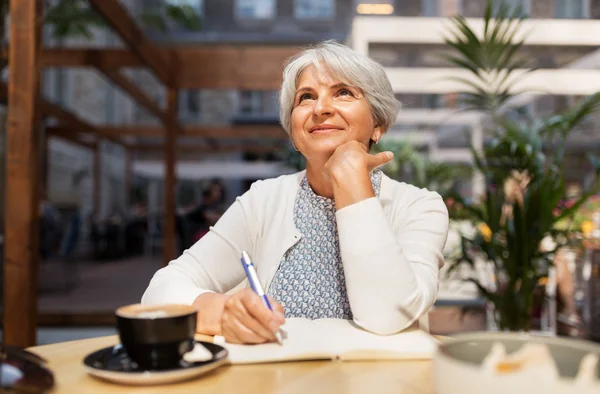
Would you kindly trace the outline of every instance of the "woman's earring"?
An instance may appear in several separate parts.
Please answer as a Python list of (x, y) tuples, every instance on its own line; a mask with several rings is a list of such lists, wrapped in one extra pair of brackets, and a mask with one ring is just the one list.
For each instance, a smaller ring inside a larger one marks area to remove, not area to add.
[(378, 143), (379, 139), (376, 135), (374, 139), (375, 140), (373, 140), (375, 145)]

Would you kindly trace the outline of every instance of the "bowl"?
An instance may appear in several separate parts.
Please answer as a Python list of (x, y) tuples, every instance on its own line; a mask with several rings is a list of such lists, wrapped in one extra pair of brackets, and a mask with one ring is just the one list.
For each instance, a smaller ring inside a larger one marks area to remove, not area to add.
[[(600, 361), (589, 374), (596, 375), (586, 382), (576, 378), (581, 362), (585, 356), (591, 353), (600, 357), (600, 344), (581, 340), (513, 332), (483, 332), (457, 335), (449, 338), (438, 347), (433, 359), (436, 394), (490, 394), (525, 393), (529, 390), (546, 394), (596, 394), (600, 393)], [(542, 344), (546, 346), (560, 376), (554, 376), (546, 370), (525, 369), (502, 373), (484, 369), (483, 362), (496, 344), (503, 344), (508, 355), (520, 350), (525, 344)]]

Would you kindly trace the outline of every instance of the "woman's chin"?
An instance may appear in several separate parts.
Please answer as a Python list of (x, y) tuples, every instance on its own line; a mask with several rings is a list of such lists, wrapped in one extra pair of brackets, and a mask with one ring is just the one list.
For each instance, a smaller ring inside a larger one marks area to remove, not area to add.
[(324, 156), (331, 156), (339, 146), (343, 144), (344, 143), (321, 143), (319, 144), (315, 144), (310, 147), (311, 155)]
[(330, 136), (330, 138), (317, 138), (311, 141), (307, 144), (309, 149), (317, 152), (321, 152), (325, 153), (328, 152), (331, 154), (340, 146), (349, 141), (344, 138), (334, 138), (334, 136)]

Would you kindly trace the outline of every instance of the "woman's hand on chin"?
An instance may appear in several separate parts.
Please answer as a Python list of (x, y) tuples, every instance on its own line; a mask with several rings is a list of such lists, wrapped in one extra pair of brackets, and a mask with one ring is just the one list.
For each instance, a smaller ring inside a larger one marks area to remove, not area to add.
[(370, 154), (367, 147), (363, 144), (357, 141), (350, 141), (339, 146), (324, 166), (324, 173), (325, 177), (331, 184), (333, 189), (336, 206), (338, 210), (344, 207), (374, 196), (375, 196), (370, 179), (370, 173), (377, 168), (386, 164), (393, 159), (393, 152), (382, 152), (375, 154)]
[(393, 152), (382, 152), (375, 154), (370, 154), (366, 146), (358, 141), (349, 141), (337, 147), (333, 154), (327, 162), (324, 167), (325, 176), (328, 180), (333, 181), (337, 178), (344, 178), (350, 175), (355, 176), (368, 175), (377, 168), (386, 164), (393, 159)]
[(365, 145), (357, 141), (350, 141), (337, 147), (325, 165), (324, 169), (326, 179), (332, 182), (337, 179), (338, 181), (349, 176), (359, 176), (364, 175), (368, 176), (373, 170), (390, 162), (394, 157), (393, 152), (381, 152), (374, 155), (370, 153)]

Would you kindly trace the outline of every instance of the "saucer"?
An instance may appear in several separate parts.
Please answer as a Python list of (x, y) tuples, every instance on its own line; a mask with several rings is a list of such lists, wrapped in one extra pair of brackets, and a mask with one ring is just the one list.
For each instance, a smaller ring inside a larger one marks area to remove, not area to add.
[(189, 362), (181, 360), (178, 366), (169, 369), (153, 370), (145, 370), (141, 368), (133, 361), (129, 357), (122, 345), (104, 348), (96, 351), (86, 356), (83, 362), (89, 374), (98, 378), (117, 383), (131, 385), (152, 385), (170, 383), (194, 378), (217, 368), (226, 362), (228, 353), (226, 349), (221, 346), (212, 343), (196, 341), (197, 345), (203, 345), (212, 355), (212, 359), (207, 361)]
[(21, 393), (43, 393), (51, 389), (54, 385), (54, 378), (52, 373), (45, 365), (45, 361), (36, 355), (25, 350), (9, 350), (4, 346), (0, 344), (0, 393), (8, 392)]

